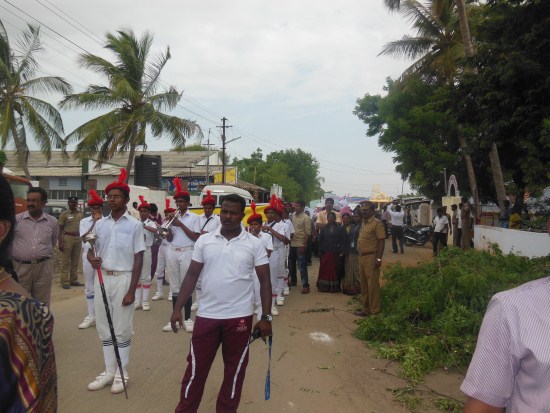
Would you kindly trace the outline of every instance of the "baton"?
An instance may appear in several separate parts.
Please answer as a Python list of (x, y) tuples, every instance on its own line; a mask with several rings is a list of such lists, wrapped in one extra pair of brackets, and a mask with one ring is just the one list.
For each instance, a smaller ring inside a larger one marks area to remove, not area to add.
[[(264, 398), (266, 401), (270, 399), (270, 368), (272, 353), (272, 336), (269, 336), (268, 340), (269, 348), (268, 369), (266, 375), (264, 394)], [(266, 339), (263, 337), (261, 337), (261, 332), (259, 328), (258, 328), (253, 331), (249, 340), (248, 347), (255, 339), (261, 338), (266, 344)]]
[[(116, 359), (117, 363), (121, 376), (123, 386), (126, 398), (128, 399), (127, 389), (121, 360), (119, 352), (118, 345), (110, 312), (101, 269), (102, 268), (98, 267), (97, 272), (103, 300), (110, 332), (113, 344)], [(86, 235), (86, 240), (91, 244), (94, 257), (97, 257), (95, 246), (95, 242), (98, 236), (92, 232)]]

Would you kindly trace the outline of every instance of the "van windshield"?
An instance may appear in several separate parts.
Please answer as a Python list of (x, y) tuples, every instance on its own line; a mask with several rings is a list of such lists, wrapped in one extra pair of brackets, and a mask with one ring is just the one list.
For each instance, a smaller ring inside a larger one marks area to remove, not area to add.
[(29, 188), (28, 184), (15, 181), (10, 181), (10, 185), (15, 198), (19, 198), (26, 199)]

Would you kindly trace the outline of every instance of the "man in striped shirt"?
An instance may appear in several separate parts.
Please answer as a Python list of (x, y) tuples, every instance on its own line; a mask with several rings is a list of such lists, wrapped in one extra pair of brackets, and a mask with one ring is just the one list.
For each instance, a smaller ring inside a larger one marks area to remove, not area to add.
[(550, 352), (548, 348), (550, 337), (550, 276), (545, 278), (529, 282), (511, 290), (496, 294), (490, 302), (481, 327), (475, 352), (461, 389), (469, 397), (464, 410), (465, 413), (482, 413), (505, 412), (511, 413), (530, 412), (550, 412)]

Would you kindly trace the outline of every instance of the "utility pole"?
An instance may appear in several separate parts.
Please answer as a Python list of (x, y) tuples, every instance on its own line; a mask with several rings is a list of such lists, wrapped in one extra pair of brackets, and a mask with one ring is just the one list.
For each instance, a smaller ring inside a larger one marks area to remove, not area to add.
[(209, 177), (210, 171), (209, 166), (210, 148), (210, 139), (209, 141), (210, 135), (210, 130), (209, 128), (207, 143), (207, 151), (206, 170), (206, 175), (205, 184), (208, 185), (209, 185)]
[(227, 126), (226, 123), (227, 120), (224, 116), (222, 119), (222, 126), (218, 126), (216, 127), (222, 128), (222, 182), (224, 185), (226, 181), (225, 177), (226, 177), (225, 173), (226, 159), (225, 155), (226, 145), (226, 137), (225, 132), (226, 128), (229, 128), (233, 126)]

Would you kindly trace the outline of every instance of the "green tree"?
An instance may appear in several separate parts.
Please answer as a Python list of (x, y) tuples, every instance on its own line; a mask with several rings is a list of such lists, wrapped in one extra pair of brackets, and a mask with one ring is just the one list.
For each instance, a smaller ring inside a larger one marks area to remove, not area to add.
[(528, 189), (532, 192), (548, 185), (550, 177), (550, 106), (548, 99), (550, 92), (550, 40), (550, 2), (529, 1), (512, 4), (506, 1), (495, 1), (485, 9), (485, 21), (478, 34), (479, 44), (474, 60), (475, 65), (480, 68), (477, 75), (464, 78), (455, 97), (457, 109), (463, 123), (468, 124), (477, 131), (481, 144), (487, 148), (496, 144), (505, 150), (500, 151), (500, 159), (507, 178), (519, 195)]
[(77, 141), (76, 156), (82, 158), (97, 156), (100, 163), (111, 159), (115, 153), (128, 151), (128, 159), (126, 169), (130, 172), (137, 147), (147, 149), (146, 134), (148, 130), (156, 139), (166, 134), (170, 139), (175, 149), (182, 149), (190, 136), (202, 134), (200, 127), (196, 122), (165, 114), (161, 111), (174, 109), (181, 98), (181, 94), (172, 86), (163, 92), (157, 93), (160, 85), (160, 73), (170, 58), (169, 47), (164, 53), (150, 58), (150, 51), (153, 41), (153, 36), (146, 32), (139, 40), (132, 31), (119, 31), (114, 34), (110, 33), (106, 35), (106, 47), (114, 56), (114, 63), (92, 54), (85, 53), (80, 56), (80, 63), (82, 67), (90, 69), (106, 78), (108, 85), (91, 85), (82, 93), (67, 95), (61, 103), (62, 107), (91, 109), (110, 108), (110, 111), (87, 122), (77, 128), (67, 136), (67, 141)]
[(51, 156), (52, 145), (58, 147), (65, 148), (65, 142), (62, 137), (63, 127), (61, 116), (55, 107), (49, 103), (36, 97), (35, 94), (60, 93), (64, 94), (72, 92), (70, 85), (62, 78), (53, 76), (35, 77), (39, 65), (36, 59), (36, 54), (44, 50), (40, 40), (40, 31), (38, 27), (30, 25), (22, 33), (15, 46), (11, 44), (5, 27), (0, 21), (0, 134), (1, 148), (12, 142), (16, 149), (18, 163), (23, 169), (27, 179), (32, 179), (28, 167), (28, 147), (27, 132), (31, 135), (48, 161)]
[(283, 189), (283, 195), (286, 199), (293, 200), (300, 198), (307, 202), (319, 196), (322, 179), (318, 176), (319, 170), (319, 163), (312, 155), (301, 150), (288, 150), (269, 153), (264, 162), (262, 150), (259, 147), (249, 158), (234, 160), (233, 164), (239, 168), (239, 175), (241, 179), (255, 184), (265, 188), (271, 188), (272, 184), (279, 184)]

